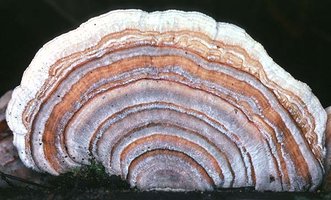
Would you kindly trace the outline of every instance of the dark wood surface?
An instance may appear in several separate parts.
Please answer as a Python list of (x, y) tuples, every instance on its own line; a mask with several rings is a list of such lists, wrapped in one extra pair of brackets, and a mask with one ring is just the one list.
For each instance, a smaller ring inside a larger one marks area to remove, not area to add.
[(74, 200), (93, 199), (101, 199), (122, 200), (127, 199), (156, 200), (156, 199), (160, 200), (164, 199), (175, 200), (179, 199), (182, 200), (192, 200), (196, 199), (209, 200), (215, 199), (236, 200), (240, 199), (249, 200), (312, 200), (326, 200), (331, 199), (331, 194), (322, 192), (318, 193), (282, 193), (260, 192), (256, 192), (232, 191), (200, 192), (160, 192), (152, 191), (146, 192), (127, 190), (117, 190), (101, 188), (90, 188), (83, 190), (59, 191), (52, 192), (37, 190), (24, 190), (20, 189), (4, 190), (0, 190), (0, 199), (45, 199), (53, 200), (58, 199), (70, 199)]

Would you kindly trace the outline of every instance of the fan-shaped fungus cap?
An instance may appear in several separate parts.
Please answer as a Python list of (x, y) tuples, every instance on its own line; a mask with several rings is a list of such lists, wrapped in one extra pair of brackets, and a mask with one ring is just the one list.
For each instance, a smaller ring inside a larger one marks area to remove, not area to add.
[(15, 90), (7, 112), (9, 125), (15, 134), (15, 144), (24, 163), (37, 170), (58, 174), (83, 164), (88, 164), (92, 158), (102, 163), (110, 174), (119, 175), (140, 189), (201, 190), (210, 190), (216, 187), (243, 187), (252, 186), (259, 190), (289, 191), (300, 190), (315, 190), (320, 184), (323, 176), (324, 140), (326, 113), (307, 85), (295, 79), (271, 59), (260, 44), (255, 41), (242, 29), (234, 25), (218, 22), (199, 12), (168, 11), (147, 13), (140, 10), (116, 10), (89, 20), (78, 28), (56, 38), (45, 45), (37, 54), (25, 72), (20, 85)]

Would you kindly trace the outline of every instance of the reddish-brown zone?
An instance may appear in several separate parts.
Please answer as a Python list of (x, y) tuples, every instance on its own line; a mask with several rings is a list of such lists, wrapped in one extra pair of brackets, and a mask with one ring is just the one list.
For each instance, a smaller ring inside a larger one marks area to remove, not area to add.
[[(137, 158), (130, 164), (129, 168), (135, 168), (139, 163), (144, 161), (145, 159), (149, 157), (153, 157), (157, 155), (163, 154), (168, 155), (175, 156), (189, 164), (199, 171), (200, 174), (209, 185), (213, 185), (213, 181), (203, 167), (202, 167), (194, 160), (192, 158), (181, 152), (169, 150), (161, 149), (160, 150), (156, 150), (147, 152), (141, 155)], [(143, 174), (142, 172), (140, 175), (139, 173), (136, 179), (139, 184), (141, 177)], [(130, 177), (130, 174), (128, 174), (128, 177)]]
[(164, 141), (170, 143), (176, 144), (179, 146), (181, 146), (192, 149), (192, 151), (200, 152), (204, 159), (208, 160), (212, 165), (216, 171), (221, 177), (221, 179), (225, 179), (224, 178), (223, 174), (218, 164), (216, 159), (206, 150), (198, 145), (194, 143), (184, 139), (177, 136), (163, 135), (159, 134), (155, 134), (155, 135), (148, 136), (137, 140), (127, 146), (122, 152), (120, 156), (120, 160), (122, 164), (123, 159), (127, 157), (129, 152), (136, 148), (137, 146), (146, 145), (144, 144), (149, 143), (152, 141)]

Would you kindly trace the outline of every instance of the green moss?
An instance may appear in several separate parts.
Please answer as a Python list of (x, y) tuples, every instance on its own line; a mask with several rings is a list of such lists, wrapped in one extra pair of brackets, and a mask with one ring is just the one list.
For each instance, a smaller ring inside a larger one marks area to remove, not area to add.
[(82, 190), (90, 188), (102, 188), (116, 190), (129, 190), (130, 188), (127, 182), (123, 181), (117, 176), (110, 176), (106, 173), (105, 169), (101, 164), (96, 162), (92, 160), (90, 165), (88, 165), (78, 168), (74, 169), (71, 171), (62, 175), (53, 178), (49, 181), (49, 185), (54, 189), (63, 191), (70, 189), (77, 189)]

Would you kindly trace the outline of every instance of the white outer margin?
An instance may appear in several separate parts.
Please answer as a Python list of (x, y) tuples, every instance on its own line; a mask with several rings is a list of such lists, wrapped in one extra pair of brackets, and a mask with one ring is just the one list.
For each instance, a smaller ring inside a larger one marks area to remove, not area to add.
[(234, 25), (218, 22), (211, 18), (199, 12), (188, 12), (172, 10), (148, 13), (140, 10), (115, 10), (91, 19), (84, 23), (78, 28), (62, 35), (45, 44), (37, 53), (29, 66), (24, 73), (21, 83), (13, 92), (13, 97), (8, 106), (7, 113), (7, 120), (9, 127), (14, 131), (14, 144), (18, 149), (20, 157), (27, 166), (35, 168), (31, 155), (26, 155), (25, 150), (24, 136), (28, 132), (22, 121), (22, 113), (26, 104), (33, 99), (47, 78), (49, 68), (54, 62), (63, 57), (78, 51), (82, 51), (89, 47), (93, 46), (104, 36), (108, 34), (121, 31), (128, 28), (139, 29), (143, 31), (150, 31), (152, 30), (162, 32), (168, 31), (191, 30), (203, 33), (213, 39), (222, 41), (227, 44), (239, 45), (248, 52), (251, 57), (259, 61), (264, 68), (269, 79), (287, 90), (289, 90), (301, 98), (307, 106), (309, 111), (314, 117), (316, 121), (316, 126), (315, 131), (318, 137), (318, 143), (324, 151), (324, 134), (326, 123), (326, 113), (319, 101), (312, 93), (310, 88), (306, 84), (296, 80), (288, 73), (274, 62), (268, 55), (262, 46), (251, 38), (244, 30)]

